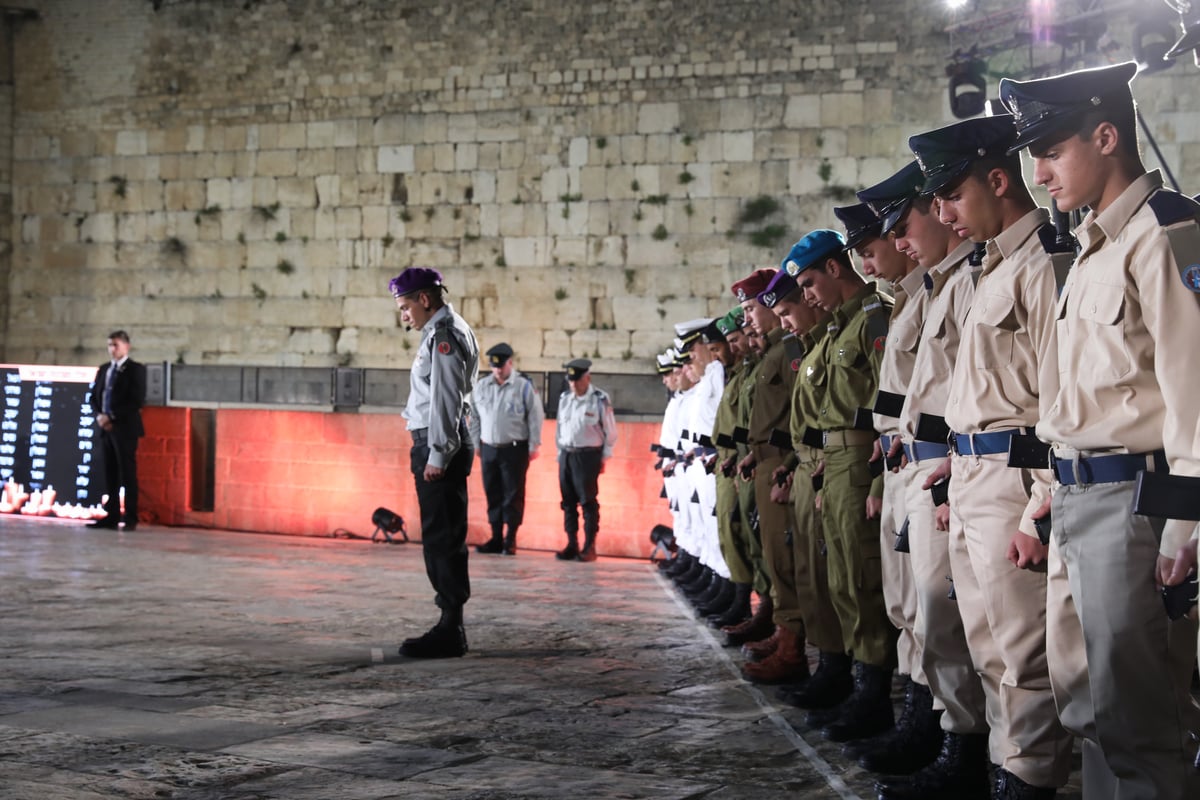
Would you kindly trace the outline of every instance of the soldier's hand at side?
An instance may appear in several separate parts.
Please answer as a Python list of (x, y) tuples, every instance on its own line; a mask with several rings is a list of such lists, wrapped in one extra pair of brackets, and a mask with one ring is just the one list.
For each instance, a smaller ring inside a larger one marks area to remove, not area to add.
[(926, 479), (923, 484), (922, 489), (927, 490), (936, 483), (944, 479), (950, 478), (952, 469), (952, 459), (946, 458)]
[[(772, 473), (771, 478), (772, 484), (777, 484), (783, 479), (783, 475), (788, 474), (790, 475), (791, 471), (784, 465), (779, 465)], [(790, 478), (788, 484), (790, 487)]]
[(949, 531), (950, 508), (947, 502), (936, 507), (935, 512), (935, 529), (939, 531)]
[(535, 448), (530, 451), (529, 456), (529, 461), (535, 460), (538, 456), (539, 450)]
[(865, 507), (866, 519), (872, 520), (880, 517), (883, 503), (882, 498), (878, 498), (871, 496), (867, 496), (865, 503)]
[(426, 482), (434, 482), (443, 478), (445, 473), (444, 469), (435, 467), (426, 463), (423, 476)]
[(599, 470), (599, 474), (603, 474), (606, 469), (607, 459), (603, 459), (601, 463)]
[(814, 477), (824, 474), (826, 464), (824, 458), (818, 462), (818, 463), (815, 469), (812, 471), (811, 476)]
[(892, 459), (896, 458), (897, 454), (901, 454), (900, 467), (896, 470), (892, 472), (897, 472), (908, 464), (907, 456), (902, 454), (903, 448), (902, 438), (898, 435), (893, 437), (887, 456)]
[(786, 484), (784, 485), (778, 485), (773, 483), (770, 490), (770, 497), (773, 502), (782, 505), (790, 504), (790, 486)]
[(750, 482), (754, 476), (756, 461), (753, 454), (749, 454), (737, 464), (738, 474), (743, 482)]
[(1022, 569), (1032, 569), (1045, 563), (1049, 547), (1042, 545), (1038, 538), (1029, 536), (1019, 531), (1012, 536), (1007, 552), (1007, 559), (1015, 566)]
[(883, 456), (880, 438), (876, 438), (873, 443), (872, 448), (872, 453), (867, 463), (873, 463), (880, 460)]
[(1176, 585), (1184, 581), (1193, 569), (1197, 568), (1198, 552), (1198, 539), (1192, 539), (1178, 550), (1174, 560), (1160, 555), (1157, 560), (1157, 582), (1160, 587)]

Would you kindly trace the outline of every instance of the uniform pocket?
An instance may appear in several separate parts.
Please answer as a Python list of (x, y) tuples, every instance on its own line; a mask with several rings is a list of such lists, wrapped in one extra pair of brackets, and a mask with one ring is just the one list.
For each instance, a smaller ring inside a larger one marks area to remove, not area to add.
[(1093, 344), (1089, 348), (1090, 352), (1103, 353), (1103, 358), (1097, 359), (1096, 368), (1107, 371), (1113, 377), (1122, 377), (1130, 373), (1131, 362), (1125, 340), (1124, 327), (1126, 312), (1125, 290), (1123, 286), (1089, 282), (1083, 286), (1078, 310), (1079, 318), (1084, 324), (1081, 334), (1086, 336)]
[(975, 330), (973, 331), (975, 364), (979, 369), (992, 370), (1008, 367), (1012, 361), (1014, 346), (1014, 339), (1019, 326), (1015, 309), (1015, 301), (1011, 298), (999, 295), (986, 295), (976, 299), (972, 311)]

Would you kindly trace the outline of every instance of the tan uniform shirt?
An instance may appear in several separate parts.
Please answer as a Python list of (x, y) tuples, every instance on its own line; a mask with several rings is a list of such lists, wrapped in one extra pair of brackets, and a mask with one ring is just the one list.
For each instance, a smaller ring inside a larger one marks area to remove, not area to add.
[[(964, 327), (945, 416), (952, 432), (966, 434), (1035, 426), (1039, 418), (1039, 364), (1042, 354), (1053, 345), (1056, 293), (1053, 267), (1038, 235), (1038, 229), (1050, 220), (1047, 210), (1035, 208), (987, 244), (987, 250)], [(1048, 469), (1033, 471), (1032, 497), (1020, 522), (1020, 530), (1030, 536), (1037, 535), (1031, 516), (1049, 495), (1051, 475)]]
[[(1196, 376), (1200, 374), (1200, 295), (1190, 290), (1183, 280), (1166, 232), (1147, 202), (1163, 183), (1156, 170), (1138, 178), (1102, 214), (1089, 213), (1075, 232), (1082, 249), (1066, 282), (1057, 309), (1058, 392), (1036, 429), (1043, 440), (1085, 452), (1142, 453), (1165, 449), (1171, 473), (1200, 476), (1200, 401)], [(1160, 552), (1170, 558), (1191, 537), (1196, 523), (1169, 519), (1163, 533)], [(1185, 257), (1200, 262), (1200, 252)]]
[[(924, 287), (924, 278), (929, 270), (919, 267), (895, 284), (895, 302), (889, 324), (888, 334), (880, 368), (879, 391), (903, 396), (907, 394), (912, 377), (920, 338), (921, 328), (929, 298), (929, 294)], [(897, 435), (900, 431), (900, 418), (875, 413), (873, 417), (875, 429), (884, 435)]]
[(951, 376), (958, 351), (961, 334), (974, 292), (970, 266), (965, 262), (973, 248), (972, 242), (964, 242), (945, 259), (927, 273), (926, 285), (930, 294), (919, 347), (901, 419), (901, 430), (907, 443), (913, 440), (921, 412), (943, 417), (948, 401)]

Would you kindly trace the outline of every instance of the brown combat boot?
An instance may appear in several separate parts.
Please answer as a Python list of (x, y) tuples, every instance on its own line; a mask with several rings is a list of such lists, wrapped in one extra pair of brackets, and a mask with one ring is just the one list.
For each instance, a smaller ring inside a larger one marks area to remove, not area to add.
[(743, 654), (749, 661), (756, 662), (764, 660), (776, 651), (784, 628), (777, 625), (771, 636), (766, 639), (745, 643), (741, 649)]
[(743, 677), (749, 681), (760, 684), (797, 683), (802, 682), (809, 677), (809, 668), (803, 639), (795, 633), (785, 628), (781, 628), (778, 648), (762, 662), (745, 664), (742, 668)]

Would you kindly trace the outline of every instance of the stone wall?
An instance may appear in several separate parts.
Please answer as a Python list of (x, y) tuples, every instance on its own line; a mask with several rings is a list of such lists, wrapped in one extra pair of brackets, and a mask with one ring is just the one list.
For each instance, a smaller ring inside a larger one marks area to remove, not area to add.
[[(105, 332), (127, 327), (141, 358), (191, 364), (404, 366), (417, 336), (400, 329), (385, 282), (405, 265), (433, 265), (445, 271), (454, 301), (487, 345), (507, 339), (528, 369), (552, 369), (571, 356), (591, 356), (600, 372), (640, 372), (670, 339), (670, 322), (727, 310), (727, 285), (755, 266), (775, 265), (790, 242), (810, 228), (833, 224), (830, 208), (907, 161), (906, 135), (950, 120), (943, 67), (952, 44), (942, 4), (924, 0), (767, 3), (760, 0), (617, 0), (589, 3), (542, 0), (41, 0), (41, 19), (16, 31), (12, 145), (13, 259), (5, 290), (2, 360), (85, 364), (102, 358)], [(1191, 65), (1139, 81), (1138, 93), (1181, 180), (1196, 173), (1200, 112)], [(1022, 6), (997, 0), (978, 9)]]

